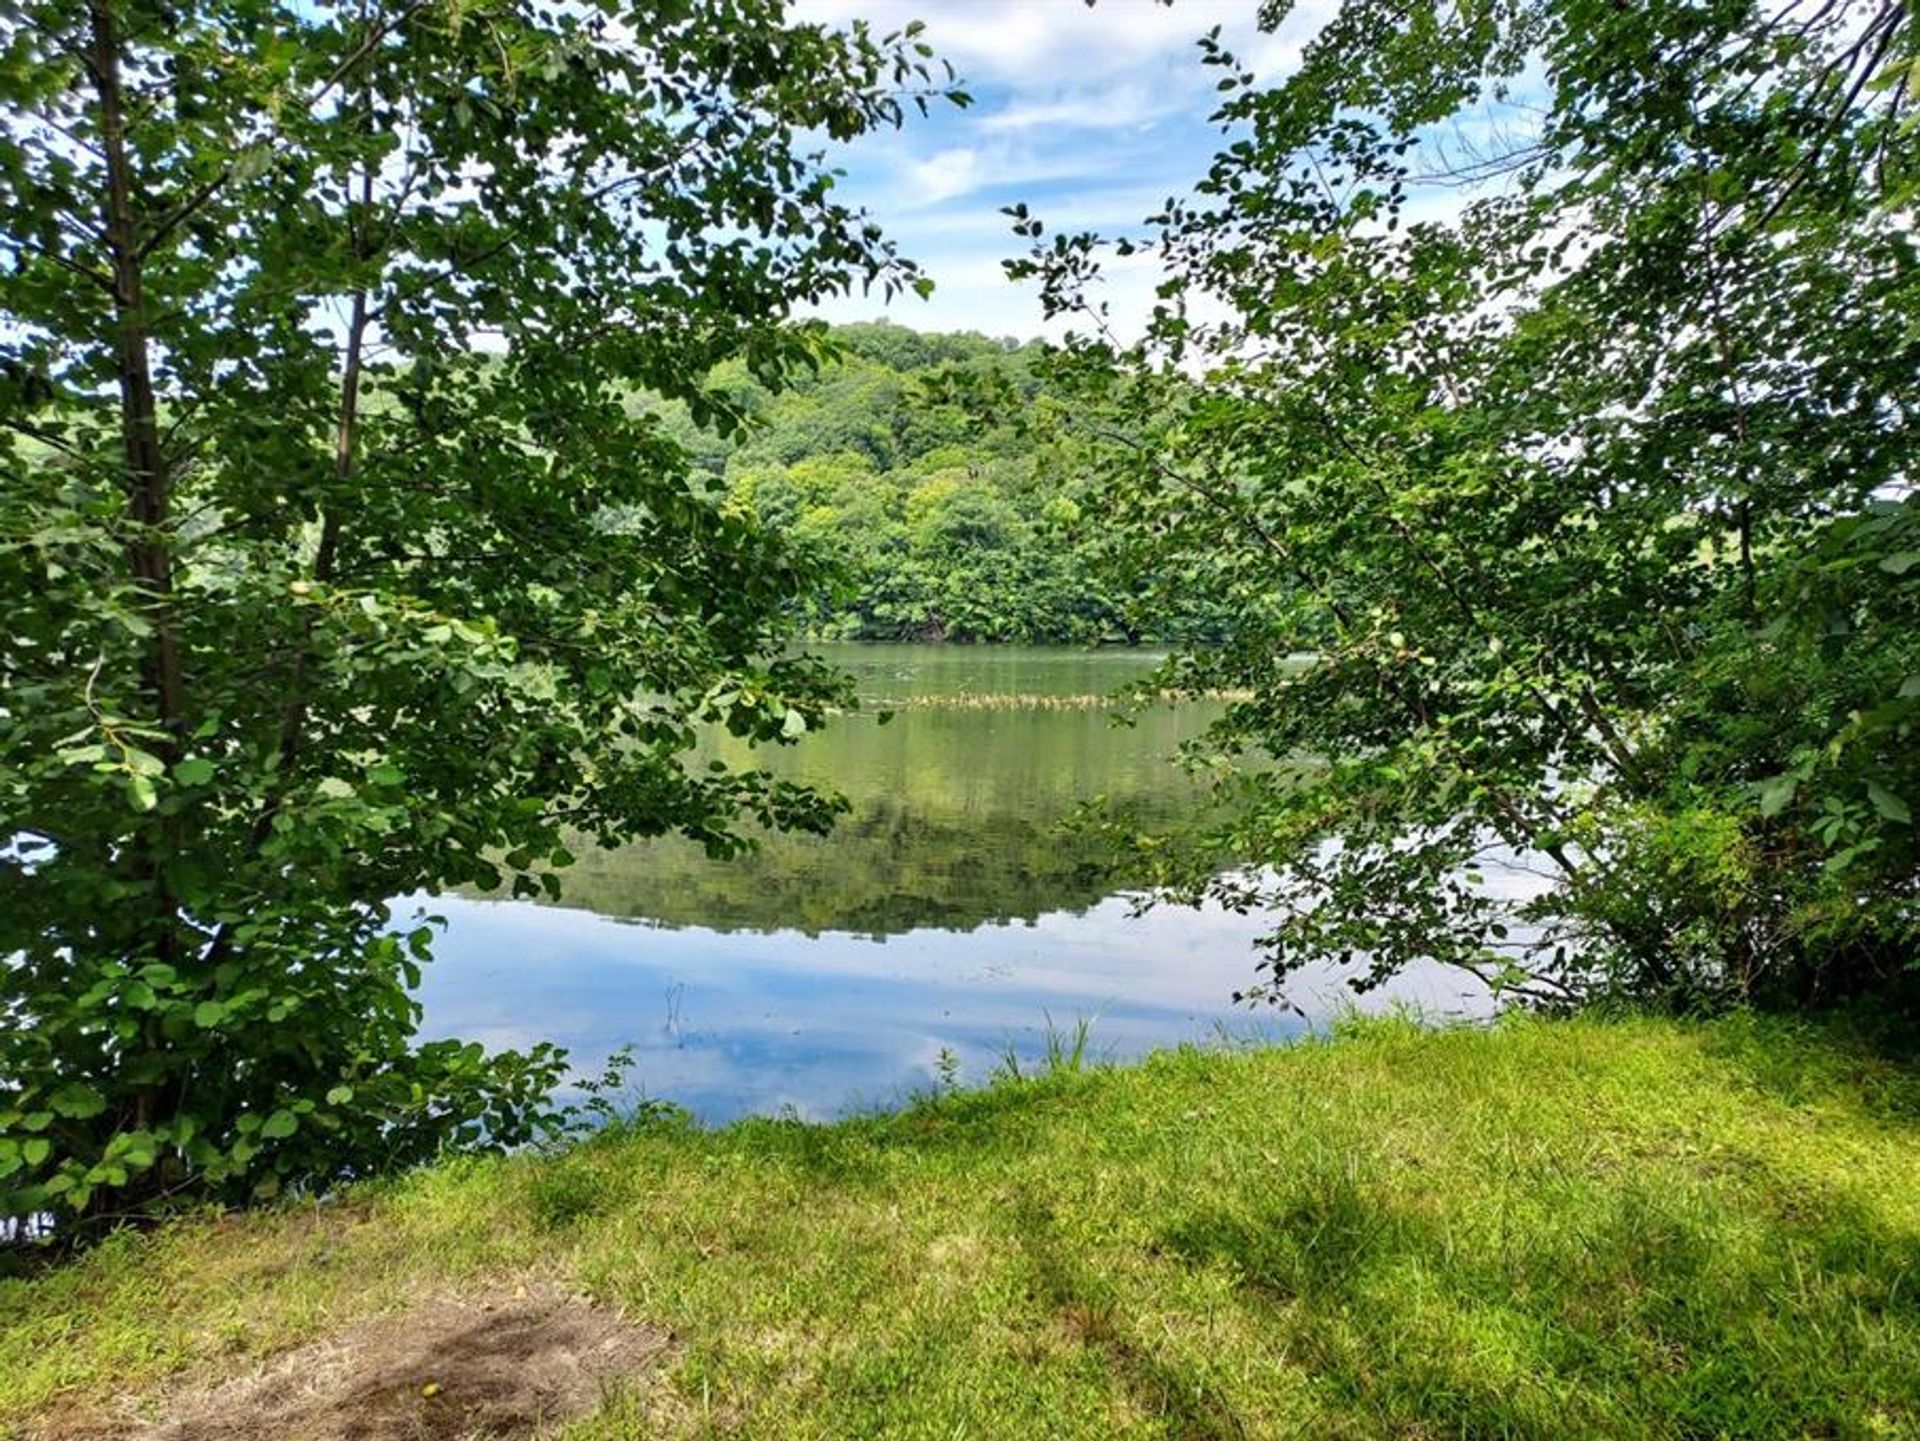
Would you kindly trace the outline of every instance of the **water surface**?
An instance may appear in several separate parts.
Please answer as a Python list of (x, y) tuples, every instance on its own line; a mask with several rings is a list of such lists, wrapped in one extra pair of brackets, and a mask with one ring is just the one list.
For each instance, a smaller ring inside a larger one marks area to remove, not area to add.
[[(581, 852), (562, 906), (441, 897), (430, 908), (450, 921), (425, 984), (426, 1030), (508, 1046), (549, 1039), (568, 1046), (584, 1070), (621, 1045), (633, 1045), (645, 1093), (684, 1103), (705, 1121), (788, 1111), (810, 1119), (897, 1103), (956, 1066), (962, 1082), (982, 1082), (1010, 1051), (1028, 1064), (1045, 1050), (1046, 1032), (1091, 1017), (1093, 1051), (1120, 1059), (1179, 1042), (1290, 1035), (1352, 998), (1331, 972), (1289, 987), (1306, 1017), (1235, 1006), (1231, 996), (1251, 983), (1261, 920), (1212, 909), (1161, 908), (1140, 915), (1101, 848), (1071, 820), (1093, 798), (1150, 823), (1191, 811), (1201, 794), (1169, 757), (1211, 717), (1208, 706), (1156, 707), (1121, 725), (1097, 698), (1143, 673), (1156, 658), (1140, 652), (983, 647), (819, 646), (858, 677), (864, 708), (790, 748), (759, 753), (759, 764), (845, 793), (852, 808), (830, 837), (769, 835), (755, 854), (721, 863), (676, 840)], [(1439, 1010), (1476, 1006), (1457, 978), (1433, 972), (1409, 976), (1368, 1004), (1406, 998)], [(712, 754), (745, 763), (745, 747), (720, 737)]]

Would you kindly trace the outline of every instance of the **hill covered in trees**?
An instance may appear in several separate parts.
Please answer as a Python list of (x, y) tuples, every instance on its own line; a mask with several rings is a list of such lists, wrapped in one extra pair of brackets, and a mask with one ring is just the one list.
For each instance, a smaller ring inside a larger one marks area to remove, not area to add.
[[(1200, 613), (1141, 612), (1140, 600), (1100, 574), (1096, 537), (1085, 523), (1086, 475), (1049, 435), (1047, 394), (1038, 373), (1041, 346), (972, 334), (925, 334), (884, 322), (833, 327), (828, 336), (834, 357), (777, 393), (753, 378), (744, 362), (728, 362), (712, 380), (748, 419), (728, 440), (695, 423), (684, 404), (665, 408), (664, 426), (733, 499), (810, 554), (830, 560), (839, 580), (804, 601), (806, 630), (819, 637), (970, 642), (1123, 643), (1188, 636), (1206, 628)], [(982, 423), (946, 392), (985, 384), (1020, 401), (1004, 409), (1022, 422)]]

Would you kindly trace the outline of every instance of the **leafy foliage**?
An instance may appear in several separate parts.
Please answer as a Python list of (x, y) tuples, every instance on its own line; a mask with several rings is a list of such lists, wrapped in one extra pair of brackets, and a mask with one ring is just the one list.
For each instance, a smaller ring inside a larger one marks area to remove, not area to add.
[[(1115, 248), (1153, 251), (1169, 270), (1147, 339), (1119, 345), (1090, 297), (1104, 243), (1013, 212), (1033, 249), (1009, 269), (1042, 280), (1049, 305), (1093, 324), (1056, 362), (1109, 483), (1097, 503), (1123, 541), (1128, 573), (1170, 598), (1199, 591), (1233, 601), (1225, 644), (1178, 658), (1172, 674), (1190, 688), (1251, 688), (1214, 734), (1222, 752), (1266, 758), (1241, 777), (1249, 808), (1163, 865), (1175, 891), (1276, 908), (1267, 962), (1276, 988), (1302, 960), (1329, 955), (1363, 963), (1362, 986), (1429, 955), (1542, 999), (1614, 989), (1677, 1003), (1727, 995), (1794, 1000), (1885, 984), (1912, 960), (1920, 879), (1913, 810), (1920, 802), (1920, 546), (1912, 464), (1920, 379), (1920, 260), (1915, 247), (1911, 6), (1619, 5), (1603, 0), (1346, 1), (1284, 82), (1264, 88), (1210, 37), (1228, 141), (1194, 191)], [(1481, 867), (1503, 861), (1540, 872), (1525, 885), (1499, 884)], [(1318, 658), (1297, 674), (1282, 663), (1298, 647)], [(1267, 868), (1215, 875), (1242, 854)]]
[(950, 90), (916, 36), (788, 23), (780, 0), (551, 7), (514, 0), (370, 0), (289, 7), (261, 0), (14, 5), (0, 22), (6, 275), (0, 278), (0, 593), (7, 601), (0, 681), (0, 1040), (0, 1214), (93, 1217), (150, 1209), (170, 1197), (248, 1198), (420, 1159), (447, 1145), (514, 1144), (548, 1128), (560, 1055), (410, 1043), (430, 928), (395, 935), (384, 898), (470, 883), (524, 894), (558, 884), (563, 828), (606, 843), (673, 830), (727, 853), (737, 819), (818, 829), (833, 804), (754, 769), (696, 768), (686, 757), (701, 722), (776, 743), (804, 731), (841, 693), (820, 666), (781, 656), (782, 611), (813, 574), (809, 563), (723, 498), (635, 393), (672, 398), (698, 426), (731, 429), (739, 410), (704, 378), (728, 356), (769, 389), (816, 358), (819, 327), (788, 324), (791, 307), (863, 285), (888, 291), (922, 282), (801, 146), (803, 134), (850, 139)]
[[(1132, 590), (1114, 584), (1100, 561), (1099, 534), (1086, 522), (1086, 475), (1071, 439), (1052, 435), (1058, 405), (1033, 369), (1041, 348), (967, 334), (920, 334), (896, 325), (862, 323), (832, 330), (833, 360), (772, 394), (736, 362), (719, 367), (712, 380), (750, 420), (736, 437), (713, 437), (701, 459), (739, 504), (824, 565), (826, 578), (804, 601), (803, 624), (818, 636), (867, 640), (1129, 642), (1205, 630), (1204, 603), (1140, 615)], [(982, 397), (991, 397), (994, 409), (984, 425)], [(691, 419), (678, 421), (691, 444)]]

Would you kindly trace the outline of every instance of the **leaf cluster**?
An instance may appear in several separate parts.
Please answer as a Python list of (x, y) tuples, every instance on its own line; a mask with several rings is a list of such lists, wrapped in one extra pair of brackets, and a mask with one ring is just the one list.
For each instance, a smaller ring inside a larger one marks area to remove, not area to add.
[(1111, 248), (1154, 253), (1169, 272), (1146, 340), (1119, 343), (1089, 287), (1110, 245), (1013, 215), (1030, 253), (1008, 266), (1083, 328), (1052, 370), (1101, 449), (1100, 511), (1122, 542), (1121, 564), (1169, 597), (1198, 591), (1231, 601), (1224, 643), (1177, 657), (1170, 677), (1191, 688), (1249, 689), (1212, 737), (1215, 751), (1242, 762), (1234, 820), (1165, 854), (1162, 879), (1178, 893), (1273, 909), (1267, 990), (1308, 960), (1345, 960), (1364, 987), (1426, 957), (1461, 965), (1497, 987), (1549, 1001), (1616, 992), (1683, 1005), (1733, 996), (1797, 1001), (1895, 985), (1914, 954), (1920, 880), (1915, 554), (1920, 256), (1914, 247), (1911, 6), (1623, 6), (1596, 0), (1484, 0), (1462, 5), (1349, 0), (1306, 46), (1297, 72), (1264, 86), (1212, 35), (1201, 58), (1220, 72), (1222, 149), (1193, 189)]
[(0, 1215), (91, 1222), (190, 1198), (245, 1199), (420, 1160), (444, 1146), (515, 1145), (550, 1128), (561, 1056), (411, 1042), (430, 930), (395, 934), (389, 900), (461, 885), (555, 894), (575, 834), (603, 843), (677, 831), (722, 854), (743, 845), (743, 823), (822, 828), (837, 802), (754, 768), (710, 768), (689, 757), (700, 726), (778, 744), (845, 699), (823, 666), (785, 654), (786, 612), (818, 567), (722, 495), (639, 393), (674, 401), (703, 428), (728, 430), (740, 415), (709, 377), (730, 358), (769, 391), (816, 362), (821, 334), (795, 308), (863, 286), (892, 294), (921, 279), (866, 214), (843, 202), (813, 136), (850, 139), (958, 92), (913, 29), (889, 34), (792, 22), (778, 0), (552, 6), (513, 0), (351, 0), (338, 4), (28, 0), (0, 15), (0, 215), (0, 598)]

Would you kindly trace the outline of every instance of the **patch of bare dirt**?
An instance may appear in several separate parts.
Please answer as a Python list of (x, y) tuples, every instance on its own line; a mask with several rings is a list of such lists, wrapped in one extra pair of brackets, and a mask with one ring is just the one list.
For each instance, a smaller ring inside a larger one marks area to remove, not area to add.
[(600, 1407), (611, 1395), (640, 1391), (671, 1344), (667, 1333), (628, 1322), (616, 1313), (558, 1290), (442, 1298), (367, 1320), (281, 1355), (251, 1374), (214, 1386), (176, 1392), (157, 1408), (160, 1420), (60, 1428), (52, 1433), (66, 1441), (113, 1436), (148, 1441), (499, 1441), (537, 1436)]

